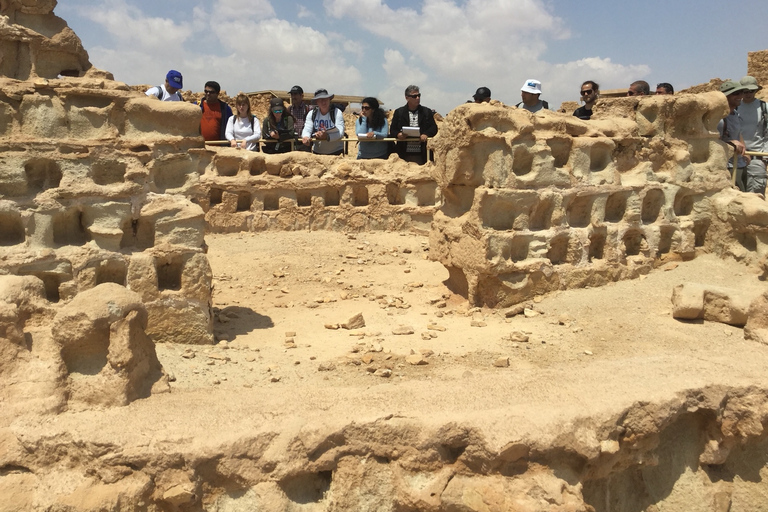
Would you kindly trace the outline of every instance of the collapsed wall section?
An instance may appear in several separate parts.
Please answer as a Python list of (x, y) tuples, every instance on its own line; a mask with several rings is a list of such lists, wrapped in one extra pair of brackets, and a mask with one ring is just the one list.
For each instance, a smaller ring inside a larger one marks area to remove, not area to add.
[(715, 131), (717, 123), (727, 112), (725, 97), (719, 92), (696, 95), (612, 100), (591, 122), (549, 111), (535, 114), (502, 105), (464, 105), (450, 112), (434, 142), (436, 161), (435, 176), (445, 199), (435, 218), (431, 235), (431, 256), (449, 269), (452, 288), (468, 296), (472, 304), (504, 307), (553, 290), (602, 285), (615, 280), (639, 277), (660, 261), (691, 258), (701, 249), (755, 261), (768, 252), (766, 206), (758, 197), (732, 192), (726, 163), (729, 153)]

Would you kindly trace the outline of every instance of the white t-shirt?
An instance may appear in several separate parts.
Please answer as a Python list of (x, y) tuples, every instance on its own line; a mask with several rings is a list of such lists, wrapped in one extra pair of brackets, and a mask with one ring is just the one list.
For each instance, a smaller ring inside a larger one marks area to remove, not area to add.
[(233, 115), (229, 119), (226, 126), (225, 135), (227, 140), (244, 140), (246, 143), (246, 149), (253, 151), (258, 149), (258, 141), (261, 136), (261, 128), (259, 122), (255, 117), (251, 116), (253, 123), (247, 118), (242, 118), (237, 115)]
[(742, 134), (748, 151), (759, 151), (761, 152), (768, 151), (768, 137), (762, 121), (762, 109), (760, 105), (760, 100), (756, 99), (751, 103), (745, 103), (742, 101), (741, 105), (736, 109), (742, 121)]
[(161, 90), (162, 94), (161, 101), (183, 101), (179, 91), (172, 94), (167, 91), (164, 84), (162, 86), (156, 86), (152, 87), (145, 92), (146, 95), (152, 97), (158, 97), (158, 94)]

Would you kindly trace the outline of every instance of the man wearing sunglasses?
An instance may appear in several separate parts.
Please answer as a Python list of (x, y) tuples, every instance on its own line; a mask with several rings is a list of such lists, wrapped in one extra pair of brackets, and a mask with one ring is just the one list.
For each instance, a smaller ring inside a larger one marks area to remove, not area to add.
[(417, 85), (409, 85), (405, 91), (406, 105), (395, 110), (393, 114), (390, 130), (390, 137), (396, 138), (400, 141), (404, 141), (408, 137), (403, 131), (403, 127), (411, 127), (418, 128), (419, 134), (419, 141), (397, 142), (397, 154), (404, 160), (422, 165), (427, 162), (427, 139), (436, 135), (438, 130), (434, 117), (434, 111), (420, 104), (420, 91)]
[(231, 107), (226, 103), (218, 99), (221, 88), (217, 82), (213, 81), (207, 81), (204, 87), (204, 98), (199, 104), (202, 111), (202, 115), (200, 129), (201, 134), (206, 141), (219, 140), (226, 140), (226, 128), (228, 120), (233, 114)]
[(596, 82), (587, 80), (582, 84), (580, 93), (581, 99), (585, 104), (574, 111), (573, 115), (580, 119), (585, 120), (591, 119), (592, 110), (599, 96), (599, 86)]

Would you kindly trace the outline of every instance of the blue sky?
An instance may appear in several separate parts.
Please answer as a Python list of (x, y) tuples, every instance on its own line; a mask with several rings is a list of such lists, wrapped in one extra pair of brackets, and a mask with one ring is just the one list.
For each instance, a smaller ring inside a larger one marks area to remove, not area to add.
[(421, 86), (422, 103), (444, 114), (470, 98), (478, 86), (489, 86), (495, 98), (512, 105), (520, 101), (520, 87), (528, 77), (543, 81), (543, 97), (556, 109), (562, 101), (576, 101), (581, 81), (596, 80), (603, 89), (625, 88), (635, 79), (672, 83), (676, 90), (707, 82), (712, 78), (739, 78), (747, 73), (747, 52), (768, 49), (766, 30), (757, 20), (764, 20), (764, 1), (718, 2), (711, 0), (622, 2), (603, 0), (319, 0), (302, 2), (290, 0), (61, 0), (54, 11), (79, 35), (95, 67), (113, 72), (117, 80), (131, 84), (161, 84), (168, 69), (178, 69), (184, 76), (184, 89), (201, 91), (206, 80), (217, 80), (230, 95), (267, 89), (286, 90), (298, 83), (307, 93), (321, 87), (338, 94), (376, 96), (390, 109), (404, 104), (403, 89), (411, 83)]

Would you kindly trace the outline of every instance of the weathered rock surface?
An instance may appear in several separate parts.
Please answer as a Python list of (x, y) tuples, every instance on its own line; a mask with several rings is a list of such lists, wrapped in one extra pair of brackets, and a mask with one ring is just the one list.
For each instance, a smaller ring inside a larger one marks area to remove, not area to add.
[(694, 283), (685, 283), (674, 288), (672, 298), (673, 310), (672, 314), (674, 318), (689, 320), (701, 319), (739, 326), (744, 326), (747, 322), (752, 297), (739, 290)]
[(756, 341), (768, 345), (768, 291), (753, 300), (749, 307), (748, 314), (748, 319), (744, 329), (744, 335), (746, 339)]

